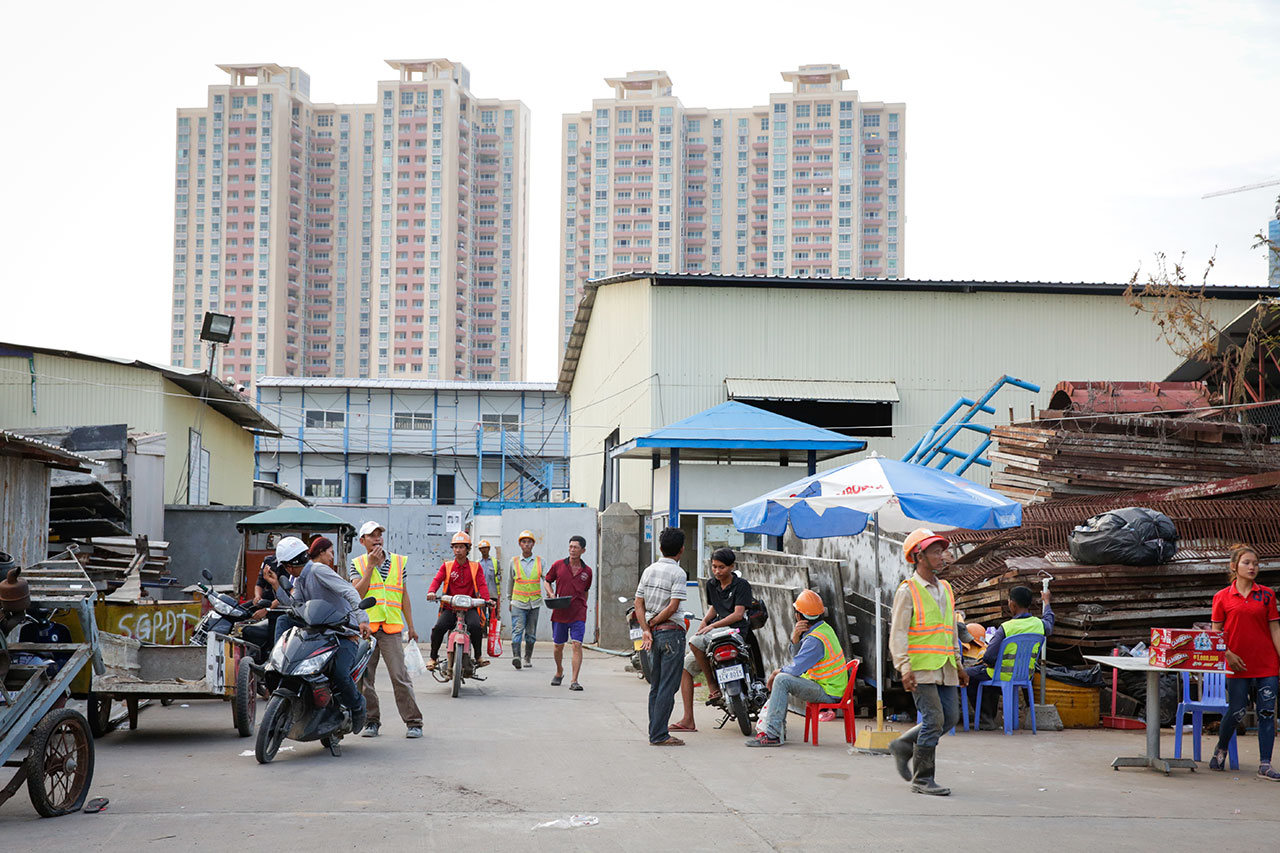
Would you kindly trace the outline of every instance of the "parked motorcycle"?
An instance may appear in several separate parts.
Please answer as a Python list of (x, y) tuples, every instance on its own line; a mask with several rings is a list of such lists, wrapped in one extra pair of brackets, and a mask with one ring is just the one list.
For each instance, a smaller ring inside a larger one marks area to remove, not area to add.
[(730, 720), (736, 720), (743, 735), (752, 735), (752, 725), (767, 702), (768, 693), (763, 676), (758, 649), (753, 648), (754, 638), (748, 640), (738, 628), (723, 627), (712, 630), (708, 637), (707, 656), (721, 690), (721, 697), (718, 705), (725, 715), (716, 728), (721, 728)]
[[(271, 697), (258, 730), (255, 751), (256, 760), (263, 765), (273, 760), (284, 738), (302, 742), (319, 740), (335, 756), (341, 756), (340, 740), (353, 730), (352, 712), (335, 699), (334, 678), (350, 677), (358, 682), (372, 655), (372, 645), (360, 638), (354, 668), (350, 674), (334, 672), (335, 653), (340, 639), (360, 636), (347, 623), (349, 611), (322, 600), (312, 600), (288, 609), (287, 614), (299, 624), (286, 632), (272, 650), (264, 675)], [(367, 597), (360, 604), (361, 609), (368, 609), (378, 603), (374, 597)]]
[[(643, 648), (643, 632), (635, 617), (635, 610), (633, 602), (626, 610), (626, 616), (629, 627), (629, 635), (633, 645), (633, 652), (630, 659), (633, 669), (637, 671), (646, 682), (651, 683), (651, 669), (648, 651)], [(673, 620), (682, 620), (686, 635), (691, 624), (694, 614), (689, 611), (682, 611), (672, 616)], [(634, 600), (619, 596), (618, 601), (623, 604)]]
[[(213, 575), (206, 569), (201, 571), (206, 583), (196, 583), (198, 590), (211, 607), (202, 617), (193, 630), (189, 645), (204, 647), (210, 634), (232, 635), (236, 626), (247, 627), (244, 623), (252, 623), (254, 613), (268, 606), (270, 602), (240, 602), (234, 597), (228, 594), (216, 592), (212, 585)], [(259, 661), (265, 650), (261, 644), (250, 642), (255, 659)]]
[(446, 639), (446, 666), (442, 669), (438, 667), (432, 671), (433, 677), (440, 683), (451, 683), (451, 697), (458, 698), (462, 683), (467, 679), (482, 681), (487, 680), (478, 674), (475, 658), (475, 651), (471, 646), (471, 641), (464, 617), (467, 611), (472, 609), (481, 610), (489, 604), (485, 599), (463, 595), (447, 595), (440, 598), (441, 602), (457, 611), (457, 618)]

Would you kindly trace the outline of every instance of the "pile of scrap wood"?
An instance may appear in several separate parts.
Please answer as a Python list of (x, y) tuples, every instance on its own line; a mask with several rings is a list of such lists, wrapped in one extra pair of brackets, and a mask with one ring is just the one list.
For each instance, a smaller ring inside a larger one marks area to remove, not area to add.
[[(1280, 502), (1273, 491), (1261, 491), (1254, 500), (1242, 496), (1278, 485), (1280, 472), (1273, 472), (1159, 491), (1099, 495), (1086, 499), (1059, 500), (1025, 505), (1022, 527), (1004, 531), (956, 531), (950, 538), (964, 552), (946, 574), (956, 592), (956, 607), (964, 611), (966, 620), (994, 626), (1004, 619), (1002, 608), (1012, 586), (1023, 585), (1039, 591), (1042, 577), (1051, 576), (1052, 605), (1058, 621), (1052, 649), (1074, 648), (1085, 654), (1106, 653), (1119, 642), (1128, 645), (1147, 639), (1151, 627), (1186, 627), (1209, 620), (1212, 596), (1228, 584), (1229, 545), (1243, 541), (1257, 547), (1261, 563), (1260, 583), (1273, 587), (1280, 582)], [(1152, 508), (1170, 517), (1179, 531), (1179, 550), (1171, 561), (1159, 566), (1084, 565), (1073, 562), (1067, 550), (1067, 538), (1073, 527), (1099, 512), (1134, 505)]]
[(146, 536), (127, 537), (96, 537), (77, 542), (72, 553), (99, 590), (117, 597), (123, 596), (130, 600), (140, 597), (143, 584), (154, 587), (168, 583), (169, 575), (167, 549), (170, 544), (166, 541), (149, 541)]
[(991, 434), (995, 445), (989, 456), (999, 466), (991, 479), (993, 488), (1023, 503), (1135, 489), (1159, 489), (1280, 469), (1280, 450), (1269, 445), (1264, 426), (1193, 418), (1123, 415), (1084, 415), (1046, 410), (1037, 420), (994, 427)]

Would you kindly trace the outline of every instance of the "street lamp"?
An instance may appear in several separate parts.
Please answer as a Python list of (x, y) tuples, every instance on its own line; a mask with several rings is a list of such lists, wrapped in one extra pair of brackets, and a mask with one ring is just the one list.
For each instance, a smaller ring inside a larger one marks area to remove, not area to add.
[(201, 341), (210, 343), (208, 373), (213, 376), (214, 368), (214, 360), (217, 345), (231, 342), (235, 318), (228, 315), (210, 312), (206, 312), (203, 319), (202, 329), (199, 337)]

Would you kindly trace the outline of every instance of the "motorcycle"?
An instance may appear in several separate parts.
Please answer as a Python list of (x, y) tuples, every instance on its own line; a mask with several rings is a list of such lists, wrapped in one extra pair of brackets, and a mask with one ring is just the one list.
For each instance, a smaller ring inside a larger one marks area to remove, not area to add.
[[(238, 625), (241, 629), (250, 628), (254, 613), (268, 606), (270, 602), (240, 602), (233, 596), (215, 591), (212, 585), (213, 575), (206, 569), (201, 571), (206, 583), (197, 583), (196, 587), (211, 607), (201, 618), (194, 629), (188, 645), (205, 647), (210, 634), (232, 635)], [(246, 637), (246, 645), (250, 646), (255, 660), (261, 665), (266, 650), (263, 644), (254, 642)]]
[(446, 639), (446, 665), (442, 671), (439, 667), (431, 671), (433, 676), (438, 682), (446, 684), (452, 682), (451, 697), (458, 698), (463, 681), (467, 679), (482, 681), (487, 680), (478, 674), (474, 653), (464, 617), (466, 611), (472, 609), (481, 610), (489, 604), (485, 599), (463, 595), (445, 595), (440, 598), (441, 602), (457, 611), (457, 618)]
[(711, 630), (708, 637), (707, 656), (721, 690), (721, 695), (717, 705), (725, 715), (716, 728), (721, 728), (731, 720), (736, 720), (743, 735), (749, 736), (753, 733), (751, 723), (755, 721), (768, 700), (768, 693), (762, 673), (759, 652), (753, 637), (749, 641), (738, 628), (723, 627)]
[[(630, 604), (625, 612), (629, 627), (629, 635), (633, 645), (633, 652), (630, 659), (633, 670), (637, 671), (646, 682), (651, 683), (651, 670), (648, 651), (643, 648), (643, 632), (636, 620), (634, 604)], [(689, 611), (683, 611), (672, 615), (672, 620), (682, 620), (686, 635), (691, 624), (694, 614)], [(623, 604), (634, 600), (619, 596), (618, 601)]]
[[(273, 649), (265, 670), (265, 680), (271, 696), (259, 728), (254, 755), (260, 764), (271, 763), (284, 738), (302, 742), (319, 740), (335, 757), (341, 755), (340, 740), (353, 731), (352, 712), (335, 700), (333, 679), (347, 676), (358, 682), (372, 656), (372, 647), (368, 640), (359, 639), (354, 669), (349, 674), (334, 672), (335, 651), (341, 638), (360, 637), (347, 623), (349, 612), (324, 600), (312, 600), (288, 609), (288, 616), (300, 624), (287, 630)], [(376, 598), (366, 597), (359, 607), (366, 610), (377, 604)]]

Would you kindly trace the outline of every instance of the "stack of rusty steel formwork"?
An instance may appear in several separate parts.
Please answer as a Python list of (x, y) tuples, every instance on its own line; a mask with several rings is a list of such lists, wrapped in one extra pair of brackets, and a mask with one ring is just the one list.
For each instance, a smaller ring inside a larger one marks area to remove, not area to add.
[[(1209, 620), (1212, 595), (1227, 584), (1228, 551), (1232, 543), (1245, 542), (1257, 547), (1262, 565), (1260, 583), (1270, 586), (1280, 585), (1280, 501), (1270, 489), (1280, 483), (1280, 470), (1255, 475), (1152, 492), (1127, 492), (1026, 505), (1022, 528), (995, 532), (956, 531), (951, 538), (964, 552), (946, 574), (956, 590), (956, 607), (964, 611), (966, 620), (994, 626), (1005, 618), (1002, 609), (1010, 588), (1021, 584), (1038, 590), (1042, 576), (1052, 575), (1053, 606), (1058, 622), (1051, 649), (1074, 648), (1086, 654), (1107, 651), (1119, 643), (1132, 644), (1147, 638), (1152, 627), (1186, 627)], [(1085, 565), (1073, 562), (1067, 550), (1067, 538), (1073, 528), (1091, 516), (1106, 510), (1135, 505), (1151, 508), (1170, 516), (1179, 531), (1179, 549), (1172, 561), (1159, 566)], [(1254, 500), (1241, 496), (1258, 493)]]
[(1268, 444), (1263, 426), (1195, 418), (1092, 414), (1046, 411), (1034, 421), (994, 427), (992, 434), (995, 444), (989, 458), (1000, 466), (992, 476), (992, 488), (1025, 503), (1139, 489), (1161, 489), (1280, 469), (1280, 449)]

